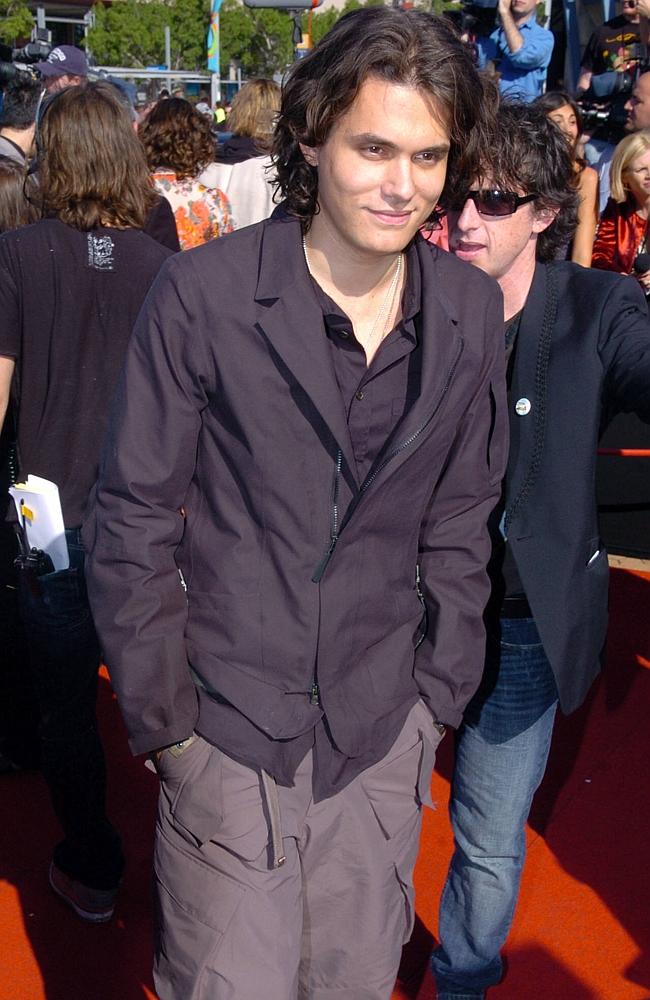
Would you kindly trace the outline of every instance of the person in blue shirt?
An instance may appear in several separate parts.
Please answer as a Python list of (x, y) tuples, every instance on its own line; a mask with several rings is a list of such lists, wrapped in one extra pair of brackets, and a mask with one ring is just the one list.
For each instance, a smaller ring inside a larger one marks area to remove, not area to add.
[(500, 74), (499, 86), (502, 94), (528, 103), (542, 94), (555, 40), (552, 32), (540, 26), (536, 20), (537, 0), (499, 0), (498, 7), (501, 24), (488, 38), (480, 39), (478, 44), (479, 67), (484, 68), (488, 61), (494, 61)]

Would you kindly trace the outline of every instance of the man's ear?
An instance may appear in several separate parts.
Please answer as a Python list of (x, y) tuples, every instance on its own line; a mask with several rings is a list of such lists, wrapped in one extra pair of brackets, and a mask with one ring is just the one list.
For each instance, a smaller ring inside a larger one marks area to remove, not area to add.
[(533, 232), (539, 234), (548, 228), (555, 220), (559, 211), (559, 207), (548, 207), (540, 210), (535, 213), (535, 219), (533, 225)]
[(304, 158), (308, 164), (314, 167), (318, 167), (318, 148), (305, 145), (301, 143), (299, 145)]

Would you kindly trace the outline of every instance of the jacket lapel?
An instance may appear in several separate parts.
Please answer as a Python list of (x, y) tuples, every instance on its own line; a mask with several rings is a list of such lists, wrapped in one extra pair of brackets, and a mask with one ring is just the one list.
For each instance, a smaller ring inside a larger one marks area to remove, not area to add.
[(421, 272), (421, 311), (417, 330), (422, 344), (422, 364), (420, 393), (405, 417), (399, 423), (379, 456), (366, 482), (372, 478), (372, 489), (399, 469), (427, 437), (436, 424), (433, 418), (451, 383), (463, 348), (463, 340), (459, 333), (455, 309), (441, 288), (443, 280), (437, 259), (438, 251), (434, 250), (421, 238), (416, 239), (417, 256)]
[(299, 221), (286, 215), (276, 215), (265, 227), (262, 239), (256, 301), (264, 306), (257, 328), (267, 340), (278, 365), (289, 370), (311, 401), (344, 457), (354, 484), (358, 485), (356, 466), (343, 402), (335, 374), (321, 310), (313, 293), (301, 247), (301, 227)]
[(530, 291), (523, 310), (516, 344), (509, 404), (510, 450), (506, 483), (506, 526), (509, 533), (517, 534), (511, 523), (524, 504), (536, 479), (542, 455), (546, 425), (546, 387), (552, 332), (555, 321), (557, 304), (552, 277), (546, 265), (537, 264)]

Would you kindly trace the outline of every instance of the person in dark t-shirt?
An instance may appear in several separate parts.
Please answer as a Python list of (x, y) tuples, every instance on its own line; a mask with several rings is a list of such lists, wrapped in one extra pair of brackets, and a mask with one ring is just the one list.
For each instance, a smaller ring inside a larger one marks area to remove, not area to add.
[(639, 46), (641, 41), (640, 32), (640, 18), (636, 5), (636, 0), (623, 0), (621, 14), (606, 22), (593, 32), (586, 46), (581, 63), (580, 74), (577, 86), (577, 91), (586, 91), (591, 83), (592, 77), (611, 71), (621, 72), (636, 69), (640, 59)]
[(39, 121), (39, 173), (44, 219), (0, 237), (0, 422), (4, 419), (11, 387), (16, 428), (20, 479), (35, 474), (58, 484), (70, 563), (69, 568), (39, 575), (30, 587), (23, 572), (19, 588), (20, 608), (29, 638), (30, 665), (39, 702), (42, 768), (65, 839), (55, 848), (49, 876), (52, 889), (86, 921), (101, 922), (111, 918), (124, 863), (119, 837), (105, 814), (105, 761), (94, 718), (100, 650), (86, 596), (80, 526), (97, 471), (107, 414), (134, 321), (146, 294), (169, 251), (141, 231), (155, 198), (141, 148), (126, 112), (109, 84), (98, 82), (67, 88), (50, 99)]

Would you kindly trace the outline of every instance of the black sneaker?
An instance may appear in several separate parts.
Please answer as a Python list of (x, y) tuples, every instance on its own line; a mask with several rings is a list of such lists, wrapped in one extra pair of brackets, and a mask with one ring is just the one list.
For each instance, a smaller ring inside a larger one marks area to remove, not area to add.
[(83, 919), (92, 923), (104, 923), (109, 921), (113, 916), (118, 889), (100, 890), (92, 888), (72, 878), (59, 869), (52, 861), (49, 870), (49, 883), (54, 892)]

